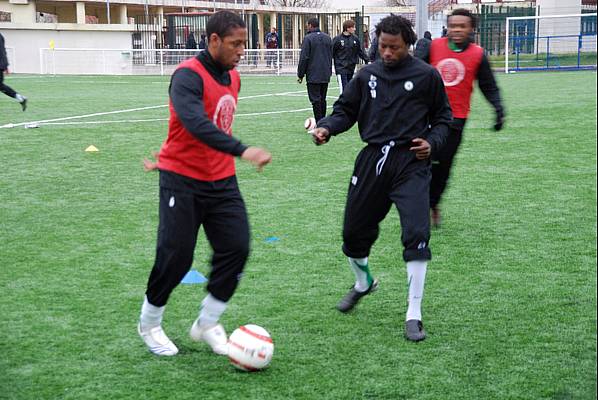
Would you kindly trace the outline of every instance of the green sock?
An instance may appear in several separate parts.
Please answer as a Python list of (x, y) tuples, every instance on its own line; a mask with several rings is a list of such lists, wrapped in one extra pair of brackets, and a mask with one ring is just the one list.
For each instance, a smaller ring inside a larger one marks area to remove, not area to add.
[(356, 278), (355, 289), (360, 292), (364, 292), (371, 286), (373, 282), (373, 278), (370, 272), (368, 264), (368, 258), (354, 258), (348, 257), (349, 263), (354, 273)]

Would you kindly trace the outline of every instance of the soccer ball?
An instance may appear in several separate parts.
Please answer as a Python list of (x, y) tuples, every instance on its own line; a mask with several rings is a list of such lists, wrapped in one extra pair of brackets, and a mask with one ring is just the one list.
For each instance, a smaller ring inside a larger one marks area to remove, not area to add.
[(228, 342), (228, 356), (232, 365), (240, 370), (254, 372), (265, 368), (270, 364), (273, 354), (274, 347), (272, 339), (268, 332), (263, 328), (259, 326), (251, 324), (247, 324), (236, 329), (230, 336)]
[(310, 131), (316, 128), (316, 121), (314, 117), (309, 117), (311, 118), (307, 118), (304, 123), (304, 128), (309, 131)]

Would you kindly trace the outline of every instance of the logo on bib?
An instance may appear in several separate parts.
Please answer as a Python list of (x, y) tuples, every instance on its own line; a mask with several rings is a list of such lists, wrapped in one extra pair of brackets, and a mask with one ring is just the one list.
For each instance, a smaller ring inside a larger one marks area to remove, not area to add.
[(217, 106), (214, 113), (213, 123), (225, 132), (230, 135), (232, 134), (232, 126), (234, 119), (234, 115), (236, 108), (236, 104), (235, 100), (233, 96), (228, 94), (221, 97), (218, 102)]
[(453, 58), (449, 58), (443, 60), (438, 63), (436, 67), (440, 74), (443, 80), (445, 86), (455, 86), (462, 82), (464, 78), (465, 74), (465, 67), (462, 62), (457, 59)]

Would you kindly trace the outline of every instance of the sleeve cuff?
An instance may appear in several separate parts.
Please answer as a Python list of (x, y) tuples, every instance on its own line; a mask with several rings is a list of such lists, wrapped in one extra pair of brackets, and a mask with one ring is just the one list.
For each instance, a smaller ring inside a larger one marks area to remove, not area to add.
[(232, 149), (231, 153), (233, 156), (240, 157), (243, 153), (248, 147), (240, 142)]

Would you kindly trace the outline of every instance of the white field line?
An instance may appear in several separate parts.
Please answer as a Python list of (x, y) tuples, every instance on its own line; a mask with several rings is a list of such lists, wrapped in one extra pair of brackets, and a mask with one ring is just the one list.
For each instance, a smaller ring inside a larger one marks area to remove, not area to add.
[[(16, 124), (10, 123), (0, 126), (0, 129), (12, 128), (22, 126), (38, 126), (41, 124), (48, 124), (54, 122), (65, 121), (99, 116), (116, 114), (139, 111), (168, 107), (168, 105), (160, 105), (156, 106), (151, 106), (120, 110), (73, 116), (42, 120), (17, 123)], [(277, 96), (285, 96), (304, 91), (294, 91), (292, 92), (287, 92), (267, 94), (239, 97), (239, 100), (243, 100), (255, 98)]]
[[(42, 124), (44, 125), (92, 125), (109, 124), (130, 123), (153, 122), (161, 122), (170, 120), (168, 118), (158, 118), (154, 119), (145, 119), (123, 120), (94, 121), (81, 121), (59, 122), (48, 122)], [(264, 112), (252, 113), (235, 114), (235, 118), (240, 117), (259, 116), (276, 114), (291, 113), (296, 113), (301, 112), (312, 111), (312, 108), (302, 108), (304, 109), (285, 110)], [(332, 108), (332, 106), (328, 106), (327, 108)]]

